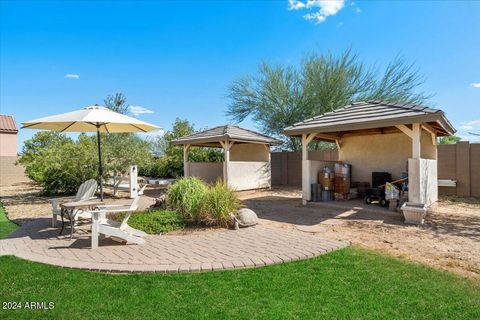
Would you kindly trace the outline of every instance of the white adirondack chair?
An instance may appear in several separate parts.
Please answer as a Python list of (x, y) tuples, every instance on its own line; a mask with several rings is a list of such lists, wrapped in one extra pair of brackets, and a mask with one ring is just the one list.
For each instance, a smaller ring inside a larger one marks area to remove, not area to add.
[[(93, 215), (92, 232), (92, 248), (98, 248), (98, 235), (101, 234), (107, 237), (109, 237), (116, 241), (126, 241), (127, 243), (140, 244), (144, 244), (145, 240), (142, 238), (147, 235), (145, 232), (133, 228), (128, 225), (128, 221), (132, 213), (137, 210), (140, 197), (138, 194), (132, 201), (131, 205), (118, 205), (112, 204), (99, 207), (99, 209), (94, 211), (89, 211)], [(114, 213), (126, 213), (122, 221), (122, 222), (115, 221), (104, 218), (108, 214)]]
[[(75, 197), (63, 198), (59, 198), (51, 199), (52, 211), (52, 227), (56, 227), (57, 218), (61, 213), (61, 209), (58, 202), (81, 201), (88, 201), (97, 198), (94, 196), (98, 186), (97, 181), (93, 179), (90, 179), (81, 184), (79, 188)], [(76, 221), (80, 217), (85, 218), (89, 218), (92, 216), (87, 212), (80, 210), (75, 216)]]

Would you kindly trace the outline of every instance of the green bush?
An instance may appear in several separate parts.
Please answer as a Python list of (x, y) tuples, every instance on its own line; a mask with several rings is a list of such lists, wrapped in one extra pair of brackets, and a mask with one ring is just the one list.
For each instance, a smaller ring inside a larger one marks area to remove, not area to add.
[(202, 209), (204, 213), (203, 216), (211, 219), (211, 223), (226, 227), (230, 225), (231, 221), (230, 214), (236, 212), (240, 206), (240, 202), (237, 196), (233, 190), (229, 188), (227, 184), (223, 182), (218, 182), (208, 189)]
[[(143, 231), (149, 234), (161, 234), (170, 232), (176, 230), (182, 229), (186, 226), (182, 215), (174, 211), (156, 210), (151, 211), (144, 211), (135, 213), (129, 218), (128, 224), (132, 227)], [(114, 219), (120, 222), (123, 218), (123, 215), (117, 215)]]
[(172, 210), (178, 211), (183, 216), (186, 221), (212, 225), (228, 226), (230, 222), (230, 213), (234, 212), (240, 207), (240, 203), (234, 191), (222, 182), (218, 182), (210, 187), (200, 180), (194, 177), (188, 177), (179, 180), (169, 187), (167, 194), (167, 207)]
[[(97, 178), (98, 174), (98, 156), (96, 136), (92, 135), (80, 134), (77, 140), (75, 141), (60, 133), (47, 131), (38, 133), (32, 138), (25, 142), (19, 162), (25, 166), (27, 176), (42, 186), (44, 193), (48, 195), (67, 194), (74, 194), (82, 183), (88, 179)], [(152, 157), (147, 142), (133, 134), (112, 134), (108, 135), (102, 134), (102, 153), (105, 178), (114, 173), (126, 172), (130, 164), (137, 164), (140, 170), (149, 165)]]
[(202, 220), (201, 214), (204, 201), (208, 188), (206, 184), (200, 180), (194, 177), (190, 177), (186, 178), (182, 178), (170, 186), (167, 191), (167, 208), (180, 212), (186, 220), (194, 221), (198, 221)]

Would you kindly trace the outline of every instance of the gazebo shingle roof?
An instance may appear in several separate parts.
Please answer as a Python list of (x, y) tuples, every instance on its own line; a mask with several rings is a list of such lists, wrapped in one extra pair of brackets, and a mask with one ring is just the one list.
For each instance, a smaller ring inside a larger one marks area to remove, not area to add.
[(281, 143), (281, 141), (260, 133), (246, 129), (233, 125), (222, 125), (183, 137), (173, 140), (172, 143), (177, 145), (184, 144), (212, 146), (217, 146), (218, 142), (226, 140), (244, 143), (256, 143), (273, 145), (277, 145)]
[(365, 102), (357, 102), (331, 112), (328, 112), (295, 124), (284, 129), (285, 134), (295, 136), (310, 132), (327, 133), (340, 132), (388, 127), (402, 124), (423, 123), (429, 123), (437, 132), (439, 136), (451, 135), (456, 132), (446, 117), (443, 111), (419, 105), (398, 104), (381, 101), (369, 101)]

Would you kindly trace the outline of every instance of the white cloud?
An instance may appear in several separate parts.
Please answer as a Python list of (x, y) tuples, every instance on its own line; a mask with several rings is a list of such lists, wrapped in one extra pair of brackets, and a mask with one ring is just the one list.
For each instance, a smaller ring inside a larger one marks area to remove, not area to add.
[(136, 116), (140, 115), (141, 114), (151, 114), (155, 113), (153, 111), (141, 106), (129, 106), (130, 112), (131, 112)]
[(465, 130), (467, 130), (480, 129), (480, 119), (476, 120), (475, 120), (465, 123), (463, 123), (460, 127), (460, 129)]
[(146, 132), (138, 132), (137, 134), (146, 140), (151, 141), (163, 136), (164, 136), (165, 132), (165, 130), (161, 128), (160, 129), (152, 131)]
[(480, 88), (480, 82), (476, 82), (478, 83), (473, 83), (472, 82), (471, 87), (476, 88)]
[(345, 5), (345, 0), (309, 0), (305, 1), (293, 0), (289, 0), (289, 5), (288, 9), (291, 10), (309, 9), (310, 11), (315, 10), (304, 15), (303, 14), (304, 19), (315, 22), (317, 24), (321, 23), (325, 21), (327, 17), (336, 15)]
[(301, 9), (306, 7), (306, 6), (303, 2), (296, 0), (289, 0), (289, 5), (288, 10), (296, 10)]
[(64, 78), (71, 79), (78, 79), (81, 77), (77, 74), (72, 74), (68, 73), (70, 74), (65, 74)]
[(459, 130), (456, 135), (460, 137), (464, 140), (472, 142), (478, 142), (480, 141), (480, 137), (478, 136), (480, 133), (480, 119), (463, 123), (460, 125)]

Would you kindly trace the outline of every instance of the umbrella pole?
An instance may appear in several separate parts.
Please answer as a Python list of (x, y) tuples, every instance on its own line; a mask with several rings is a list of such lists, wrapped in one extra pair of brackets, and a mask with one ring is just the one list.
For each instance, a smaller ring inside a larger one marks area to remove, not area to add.
[(103, 181), (102, 183), (103, 170), (101, 154), (101, 142), (100, 135), (99, 126), (97, 126), (97, 138), (98, 144), (97, 142), (98, 150), (98, 155), (99, 163), (98, 170), (99, 176), (100, 194), (100, 198), (102, 202), (103, 200)]

